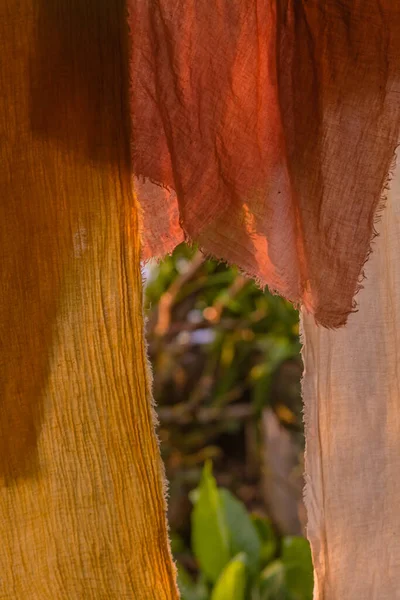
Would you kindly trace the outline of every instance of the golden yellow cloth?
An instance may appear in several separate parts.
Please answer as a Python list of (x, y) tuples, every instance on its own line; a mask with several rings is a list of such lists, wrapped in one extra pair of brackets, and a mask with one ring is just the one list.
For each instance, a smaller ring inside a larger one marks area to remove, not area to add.
[(0, 503), (0, 598), (28, 600), (173, 599), (178, 597), (167, 538), (161, 464), (154, 431), (143, 331), (141, 281), (137, 216), (131, 185), (129, 117), (126, 99), (127, 40), (125, 6), (121, 0), (0, 0)]

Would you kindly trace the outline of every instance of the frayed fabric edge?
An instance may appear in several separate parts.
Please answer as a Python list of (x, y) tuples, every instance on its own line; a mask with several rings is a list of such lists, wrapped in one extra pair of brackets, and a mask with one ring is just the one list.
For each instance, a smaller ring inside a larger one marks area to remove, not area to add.
[[(177, 583), (177, 566), (173, 556), (171, 548), (170, 531), (167, 515), (167, 510), (169, 494), (169, 483), (166, 474), (164, 462), (161, 457), (159, 436), (157, 432), (159, 424), (159, 419), (156, 410), (156, 405), (153, 394), (153, 371), (149, 355), (147, 333), (147, 328), (148, 320), (145, 311), (145, 277), (142, 260), (140, 266), (142, 282), (142, 298), (141, 311), (143, 323), (143, 342), (144, 346), (143, 350), (144, 354), (143, 359), (145, 371), (146, 389), (145, 395), (150, 406), (152, 420), (153, 430), (158, 450), (158, 468), (159, 478), (162, 488), (164, 516), (164, 520), (167, 534), (167, 561), (172, 565), (172, 576), (171, 587), (174, 588), (174, 599), (179, 600), (180, 595)], [(135, 205), (134, 210), (136, 210), (138, 215), (138, 226), (140, 239), (142, 240), (141, 209), (140, 204), (135, 196)]]
[(314, 585), (313, 600), (324, 600), (324, 580), (325, 570), (323, 556), (324, 533), (323, 498), (323, 482), (321, 456), (319, 445), (319, 439), (318, 396), (316, 396), (317, 401), (312, 405), (311, 399), (312, 395), (308, 393), (308, 385), (312, 383), (308, 368), (313, 360), (308, 355), (310, 350), (308, 347), (305, 321), (307, 317), (304, 311), (300, 311), (300, 328), (299, 326), (301, 349), (301, 356), (303, 364), (303, 372), (301, 380), (301, 392), (303, 404), (302, 409), (305, 439), (303, 500), (307, 515), (306, 534), (311, 548), (314, 570)]
[[(357, 296), (364, 286), (366, 265), (373, 251), (374, 243), (379, 235), (376, 226), (380, 221), (387, 202), (387, 198), (397, 161), (397, 153), (400, 143), (393, 148), (392, 156), (386, 170), (380, 195), (373, 206), (370, 227), (371, 232), (367, 250), (354, 286), (353, 298), (352, 303), (345, 312), (329, 314), (325, 312), (323, 320), (318, 317), (318, 307), (306, 306), (307, 310), (313, 314), (317, 323), (327, 329), (335, 330), (345, 326), (351, 314), (358, 312), (358, 305)], [(264, 279), (254, 270), (245, 269), (233, 263), (228, 257), (198, 243), (197, 239), (198, 235), (191, 235), (188, 231), (182, 217), (179, 217), (179, 226), (182, 233), (182, 240), (176, 242), (172, 240), (165, 252), (156, 253), (150, 257), (142, 258), (144, 265), (150, 258), (160, 262), (164, 257), (172, 254), (176, 246), (183, 241), (191, 245), (196, 245), (207, 259), (213, 259), (228, 266), (236, 266), (242, 275), (254, 281), (259, 288), (263, 289), (267, 288), (274, 295), (279, 295), (299, 309), (302, 304), (301, 296), (305, 290), (299, 290), (298, 297), (294, 298), (280, 289), (275, 288), (268, 280)], [(175, 195), (173, 188), (159, 181), (140, 173), (135, 173), (132, 177), (144, 182), (148, 182)], [(138, 198), (136, 198), (139, 209), (141, 232), (141, 239), (144, 240), (143, 227), (145, 209)], [(132, 150), (135, 143), (132, 140)]]
[[(263, 290), (267, 289), (273, 295), (278, 295), (293, 305), (299, 311), (303, 303), (301, 297), (304, 290), (299, 292), (296, 298), (273, 285), (266, 279), (262, 278), (256, 270), (246, 269), (235, 263), (226, 256), (200, 243), (197, 239), (197, 235), (190, 235), (181, 217), (178, 224), (182, 233), (182, 240), (170, 244), (164, 251), (155, 253), (150, 256), (141, 256), (141, 262), (145, 266), (151, 259), (158, 263), (168, 256), (172, 255), (175, 249), (180, 243), (184, 242), (191, 246), (197, 246), (206, 259), (211, 259), (228, 266), (238, 268), (240, 274), (254, 281), (257, 286)], [(384, 188), (385, 192), (380, 199), (376, 210), (379, 214), (374, 216), (370, 245), (355, 286), (352, 305), (345, 311), (341, 313), (336, 312), (331, 315), (325, 314), (325, 319), (318, 319), (317, 311), (310, 306), (306, 309), (312, 314), (319, 325), (328, 330), (336, 330), (346, 325), (348, 318), (352, 313), (357, 312), (357, 304), (355, 297), (363, 287), (362, 283), (365, 279), (364, 268), (372, 251), (372, 243), (378, 235), (374, 225), (379, 221), (380, 215), (385, 206), (387, 193), (387, 186), (391, 179), (390, 177)], [(173, 189), (153, 179), (140, 174), (134, 174), (133, 179), (137, 178), (172, 193)], [(145, 237), (143, 233), (145, 209), (135, 193), (139, 216), (140, 226), (140, 234), (142, 243)], [(394, 166), (389, 170), (392, 174)]]
[[(159, 424), (159, 420), (156, 410), (156, 405), (153, 394), (153, 371), (149, 355), (147, 333), (147, 318), (145, 312), (145, 280), (143, 268), (143, 263), (140, 257), (140, 267), (142, 284), (141, 310), (143, 325), (143, 361), (144, 365), (146, 386), (145, 395), (150, 406), (153, 430), (153, 434), (157, 445), (158, 453), (158, 465), (157, 465), (163, 500), (163, 515), (165, 530), (167, 534), (167, 542), (165, 545), (165, 551), (164, 558), (169, 564), (171, 568), (169, 569), (171, 589), (173, 596), (170, 600), (179, 600), (181, 597), (177, 581), (178, 572), (176, 563), (172, 554), (169, 523), (167, 519), (169, 491), (169, 484), (166, 475), (165, 466), (161, 456), (160, 445), (160, 441), (157, 432)], [(141, 242), (140, 255), (142, 255), (143, 231), (143, 208), (139, 200), (135, 191), (134, 180), (134, 175), (132, 171), (133, 206), (131, 210), (136, 212), (137, 218), (137, 232)], [(126, 12), (126, 20), (128, 27), (128, 33), (130, 39), (133, 35), (131, 13), (131, 8), (128, 1)], [(134, 94), (134, 83), (131, 76), (131, 70), (129, 70), (129, 94)], [(132, 154), (134, 149), (134, 141), (131, 133), (130, 145)], [(129, 66), (131, 63), (132, 57), (130, 53), (129, 58)]]
[(364, 287), (364, 283), (367, 278), (365, 270), (366, 265), (373, 251), (377, 239), (380, 235), (375, 226), (381, 222), (383, 212), (386, 207), (391, 183), (393, 179), (397, 164), (397, 155), (400, 144), (397, 144), (392, 155), (391, 161), (388, 167), (380, 196), (374, 208), (373, 214), (372, 231), (368, 249), (360, 271), (353, 301), (353, 309), (351, 314), (358, 312), (358, 307), (357, 296)]

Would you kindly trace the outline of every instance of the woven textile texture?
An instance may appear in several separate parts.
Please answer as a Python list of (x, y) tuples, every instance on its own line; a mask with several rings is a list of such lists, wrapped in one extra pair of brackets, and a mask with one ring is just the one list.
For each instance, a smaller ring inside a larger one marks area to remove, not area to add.
[(162, 256), (186, 237), (195, 241), (208, 253), (240, 266), (242, 270), (313, 313), (318, 322), (331, 328), (343, 325), (354, 306), (354, 298), (370, 246), (375, 214), (397, 142), (400, 117), (399, 87), (400, 57), (400, 4), (391, 0), (152, 0), (128, 0), (132, 43), (131, 76), (132, 145), (137, 194), (142, 207), (145, 256)]
[(306, 454), (306, 502), (308, 510), (308, 535), (312, 545), (315, 573), (315, 600), (395, 600), (400, 598), (400, 543), (398, 533), (400, 529), (400, 368), (400, 168), (397, 167), (379, 229), (380, 234), (366, 268), (366, 279), (359, 300), (359, 312), (351, 316), (346, 327), (338, 331), (328, 331), (316, 326), (309, 314), (303, 317), (305, 375), (303, 385), (305, 408), (307, 447)]
[(132, 193), (129, 122), (127, 56), (127, 23), (124, 3), (117, 0), (0, 0), (0, 529), (0, 598), (14, 600), (173, 600), (178, 598), (166, 531), (161, 462), (154, 432), (143, 332), (142, 295), (137, 210)]

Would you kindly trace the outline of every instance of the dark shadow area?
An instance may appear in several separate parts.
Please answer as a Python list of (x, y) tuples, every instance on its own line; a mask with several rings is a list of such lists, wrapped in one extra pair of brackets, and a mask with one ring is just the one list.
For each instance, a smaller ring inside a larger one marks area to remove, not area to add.
[[(0, 175), (0, 476), (8, 485), (16, 478), (37, 475), (37, 445), (42, 423), (46, 387), (52, 355), (55, 322), (65, 280), (74, 257), (73, 247), (75, 226), (82, 217), (96, 219), (93, 197), (101, 192), (103, 179), (110, 178), (111, 166), (118, 186), (118, 172), (129, 168), (129, 125), (127, 87), (127, 30), (124, 0), (90, 0), (86, 1), (23, 0), (15, 10), (0, 10), (0, 47), (2, 54), (0, 112), (1, 165)], [(104, 164), (104, 171), (92, 187), (90, 177), (90, 164)]]
[(127, 99), (128, 67), (128, 37), (125, 0), (95, 0), (62, 2), (51, 0), (39, 0), (35, 46), (36, 50), (31, 65), (31, 128), (34, 136), (57, 139), (69, 151), (73, 150), (85, 159), (89, 158), (93, 161), (118, 163), (121, 159), (121, 139), (125, 140), (129, 124)]

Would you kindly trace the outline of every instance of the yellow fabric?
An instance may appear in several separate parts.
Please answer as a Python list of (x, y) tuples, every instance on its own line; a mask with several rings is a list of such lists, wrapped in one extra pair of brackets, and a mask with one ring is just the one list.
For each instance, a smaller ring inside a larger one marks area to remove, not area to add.
[(382, 220), (378, 227), (380, 235), (375, 241), (371, 257), (366, 266), (366, 279), (359, 297), (359, 312), (351, 316), (346, 327), (336, 332), (317, 327), (311, 315), (303, 315), (305, 373), (303, 387), (306, 423), (306, 503), (308, 511), (308, 534), (312, 547), (315, 570), (315, 587), (314, 600), (395, 600), (400, 598), (399, 576), (400, 572), (400, 373), (399, 369), (400, 351), (400, 164), (395, 172)]
[(178, 597), (167, 537), (162, 482), (163, 474), (154, 430), (143, 333), (142, 296), (136, 207), (132, 198), (129, 147), (129, 120), (126, 99), (126, 49), (125, 6), (121, 0), (0, 0), (0, 399), (0, 598), (28, 600), (173, 599)]

